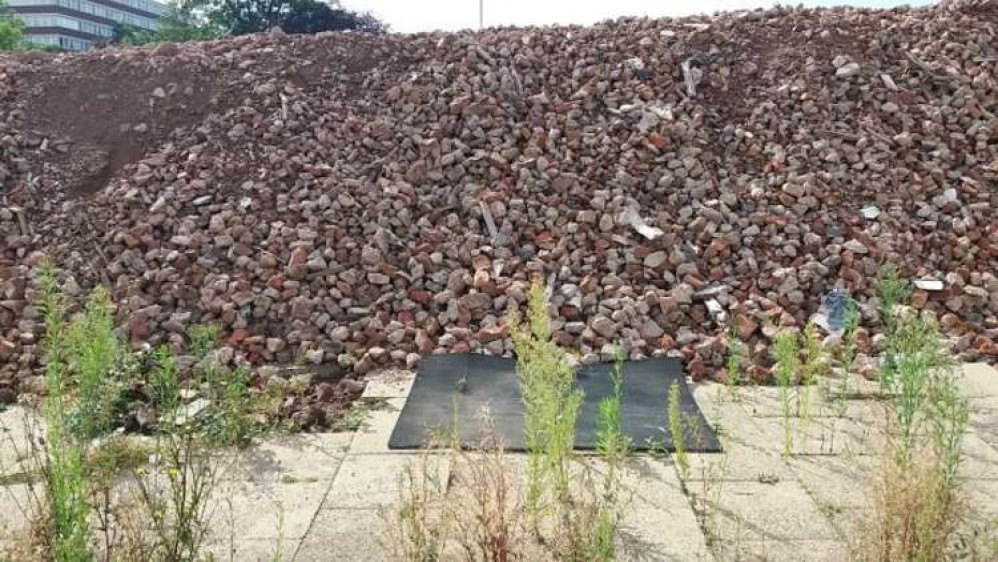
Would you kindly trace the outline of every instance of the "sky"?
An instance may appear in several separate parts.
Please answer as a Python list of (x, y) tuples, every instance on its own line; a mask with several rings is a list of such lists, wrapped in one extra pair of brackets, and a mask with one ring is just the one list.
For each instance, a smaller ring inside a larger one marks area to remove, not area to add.
[[(764, 7), (776, 4), (775, 0), (483, 0), (485, 26), (511, 25), (590, 24), (606, 19), (627, 16), (665, 17)], [(402, 33), (437, 30), (455, 30), (478, 27), (479, 0), (340, 0), (340, 4), (347, 9), (364, 12), (368, 11), (391, 26), (393, 31)], [(848, 5), (882, 8), (905, 4), (916, 5), (931, 4), (933, 0), (783, 0), (783, 4), (795, 5), (801, 3), (809, 6)]]

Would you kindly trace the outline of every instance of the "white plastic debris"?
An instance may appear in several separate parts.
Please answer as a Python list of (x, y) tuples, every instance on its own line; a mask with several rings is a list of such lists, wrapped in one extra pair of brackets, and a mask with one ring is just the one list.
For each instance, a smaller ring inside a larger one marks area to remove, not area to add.
[(865, 207), (861, 209), (861, 213), (866, 220), (876, 220), (881, 213), (880, 209), (878, 207), (870, 205)]
[(912, 280), (915, 287), (921, 290), (935, 292), (944, 291), (945, 285), (943, 281), (937, 278), (931, 277), (925, 278), (916, 278)]
[(622, 218), (636, 230), (642, 236), (649, 240), (654, 240), (664, 235), (663, 231), (656, 227), (650, 226), (643, 220), (635, 209), (631, 208), (624, 211)]
[(715, 299), (708, 299), (705, 303), (709, 314), (718, 324), (725, 324), (727, 321), (727, 315), (722, 305)]

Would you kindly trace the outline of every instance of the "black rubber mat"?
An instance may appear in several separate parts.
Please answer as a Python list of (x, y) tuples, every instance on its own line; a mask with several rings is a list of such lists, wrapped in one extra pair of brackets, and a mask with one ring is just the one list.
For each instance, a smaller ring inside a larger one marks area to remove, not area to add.
[[(481, 442), (483, 427), (481, 412), (487, 407), (496, 430), (508, 450), (524, 451), (523, 428), (523, 409), (514, 359), (470, 354), (426, 356), (420, 364), (413, 387), (390, 439), (389, 447), (393, 449), (416, 449), (424, 447), (434, 435), (440, 435), (456, 425), (464, 447), (472, 447)], [(680, 392), (680, 409), (686, 446), (688, 451), (719, 452), (721, 448), (716, 434), (703, 417), (686, 383), (681, 360), (674, 358), (656, 358), (624, 363), (622, 422), (624, 433), (630, 437), (636, 450), (648, 450), (653, 443), (674, 451), (667, 419), (667, 395), (671, 383), (678, 383)], [(596, 446), (597, 408), (602, 398), (612, 393), (611, 363), (579, 368), (575, 383), (584, 391), (585, 399), (576, 426), (576, 449), (591, 450)]]

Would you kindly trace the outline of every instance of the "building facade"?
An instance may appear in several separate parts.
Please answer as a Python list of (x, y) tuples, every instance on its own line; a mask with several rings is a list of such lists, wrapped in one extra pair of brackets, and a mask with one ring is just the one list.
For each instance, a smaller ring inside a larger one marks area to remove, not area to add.
[(159, 18), (166, 13), (166, 5), (154, 0), (6, 0), (11, 11), (23, 22), (25, 38), (33, 44), (75, 51), (88, 49), (101, 42), (111, 40), (117, 25), (126, 25), (149, 30), (156, 30)]

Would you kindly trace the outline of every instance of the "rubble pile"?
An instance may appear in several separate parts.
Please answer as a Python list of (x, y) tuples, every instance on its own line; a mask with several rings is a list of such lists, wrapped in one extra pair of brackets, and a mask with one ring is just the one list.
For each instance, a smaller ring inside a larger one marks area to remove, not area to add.
[(843, 287), (862, 302), (865, 327), (858, 335), (861, 364), (872, 350), (872, 281), (881, 264), (891, 261), (920, 283), (912, 303), (933, 312), (964, 358), (998, 358), (998, 7), (985, 2), (923, 9), (776, 9), (680, 19), (627, 19), (586, 27), (525, 28), (375, 37), (356, 34), (284, 35), (278, 32), (206, 43), (101, 50), (77, 55), (22, 55), (0, 59), (0, 390), (12, 397), (37, 363), (40, 318), (32, 303), (34, 270), (46, 256), (59, 267), (68, 292), (79, 297), (97, 282), (112, 288), (122, 330), (135, 345), (168, 343), (182, 352), (186, 328), (198, 322), (220, 325), (227, 362), (340, 364), (362, 375), (382, 365), (412, 365), (424, 354), (465, 351), (510, 353), (503, 315), (536, 278), (549, 285), (556, 340), (593, 362), (618, 342), (634, 357), (680, 353), (694, 377), (721, 375), (729, 323), (746, 347), (746, 369), (757, 381), (769, 378), (768, 340), (779, 328), (804, 326), (831, 288)]

